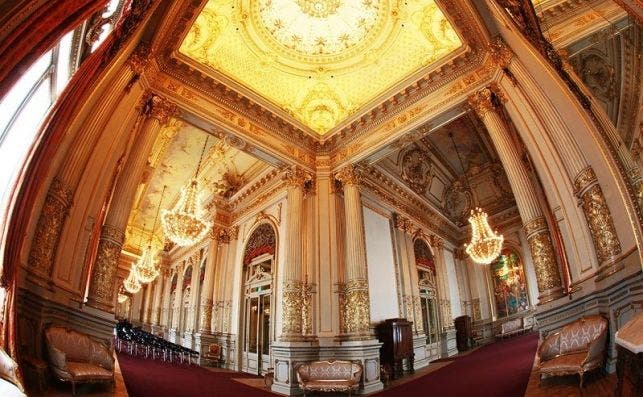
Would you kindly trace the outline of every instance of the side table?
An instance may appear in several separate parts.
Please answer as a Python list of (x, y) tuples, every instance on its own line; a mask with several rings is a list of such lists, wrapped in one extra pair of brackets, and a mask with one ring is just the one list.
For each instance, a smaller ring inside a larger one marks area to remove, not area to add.
[(628, 322), (616, 332), (615, 339), (617, 346), (617, 371), (618, 381), (615, 395), (618, 397), (625, 396), (638, 396), (643, 395), (643, 311)]

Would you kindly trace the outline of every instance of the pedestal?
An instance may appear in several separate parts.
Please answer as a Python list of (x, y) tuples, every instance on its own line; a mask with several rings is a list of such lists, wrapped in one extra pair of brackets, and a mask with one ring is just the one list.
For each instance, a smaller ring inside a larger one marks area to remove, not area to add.
[(315, 361), (319, 359), (319, 347), (316, 342), (287, 342), (279, 341), (272, 344), (272, 349), (274, 361), (274, 376), (271, 391), (287, 395), (298, 395), (302, 393), (298, 386), (297, 376), (295, 371), (298, 365), (305, 362)]

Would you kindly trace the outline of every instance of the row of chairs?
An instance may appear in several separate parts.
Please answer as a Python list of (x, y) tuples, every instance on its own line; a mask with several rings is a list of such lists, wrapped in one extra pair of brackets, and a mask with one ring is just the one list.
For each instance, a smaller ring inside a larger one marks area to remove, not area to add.
[(137, 356), (144, 355), (146, 359), (150, 357), (153, 359), (162, 358), (164, 361), (185, 363), (192, 364), (198, 362), (199, 352), (168, 341), (162, 338), (133, 325), (126, 320), (120, 320), (116, 326), (116, 349), (122, 353), (124, 349), (128, 354)]

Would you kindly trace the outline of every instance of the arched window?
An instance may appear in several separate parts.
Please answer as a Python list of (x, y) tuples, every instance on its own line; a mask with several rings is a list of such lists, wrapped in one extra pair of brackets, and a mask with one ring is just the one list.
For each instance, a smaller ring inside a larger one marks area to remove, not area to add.
[(117, 19), (121, 16), (125, 0), (111, 0), (101, 14), (94, 15), (75, 29), (64, 35), (59, 42), (37, 60), (31, 66), (0, 101), (0, 156), (4, 164), (0, 168), (0, 217), (4, 212), (10, 191), (33, 143), (44, 118), (81, 64), (84, 57), (93, 51), (112, 31)]
[(498, 318), (506, 317), (528, 309), (529, 305), (528, 290), (522, 260), (516, 251), (511, 248), (504, 248), (500, 255), (490, 266), (494, 299), (497, 311)]

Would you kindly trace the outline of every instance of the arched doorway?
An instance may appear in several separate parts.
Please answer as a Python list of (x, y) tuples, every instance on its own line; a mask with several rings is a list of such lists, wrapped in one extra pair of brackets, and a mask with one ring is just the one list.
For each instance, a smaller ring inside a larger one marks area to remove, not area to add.
[(243, 287), (244, 294), (243, 298), (242, 325), (242, 350), (241, 357), (242, 363), (241, 367), (243, 371), (255, 374), (261, 374), (271, 367), (271, 344), (273, 340), (274, 328), (272, 319), (273, 307), (274, 262), (276, 243), (276, 236), (273, 227), (267, 223), (263, 223), (256, 228), (251, 235), (244, 250), (243, 263), (244, 268)]
[(420, 294), (420, 301), (422, 316), (423, 327), (426, 337), (426, 350), (429, 361), (439, 357), (440, 349), (440, 322), (438, 306), (438, 298), (435, 263), (433, 255), (427, 243), (423, 240), (418, 238), (414, 242), (414, 251), (418, 276), (418, 286)]

